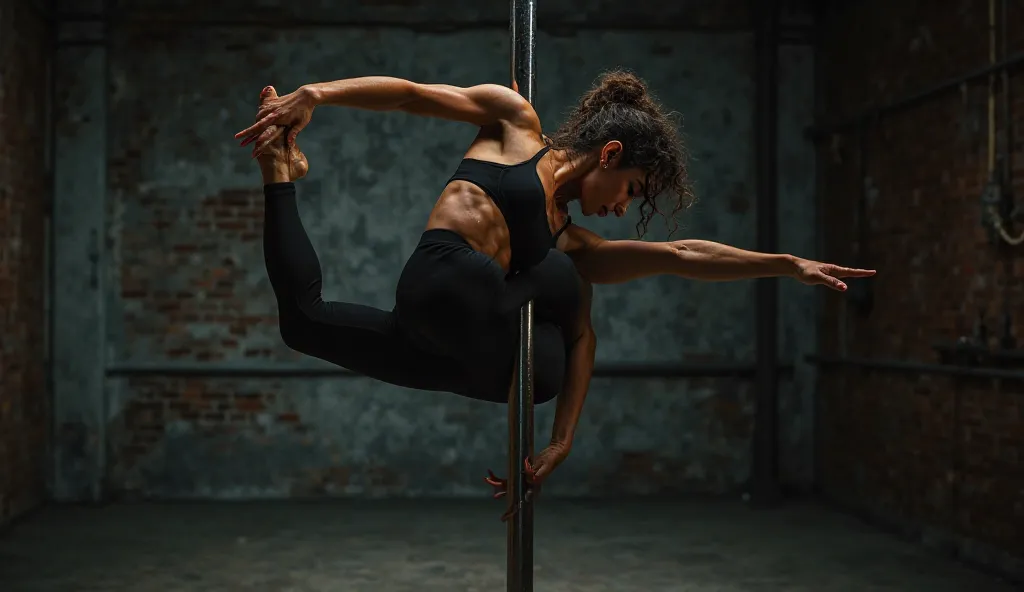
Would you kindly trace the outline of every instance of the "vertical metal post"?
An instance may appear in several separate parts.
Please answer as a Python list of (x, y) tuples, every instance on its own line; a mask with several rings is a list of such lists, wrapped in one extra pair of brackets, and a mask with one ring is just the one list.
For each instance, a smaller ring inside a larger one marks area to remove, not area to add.
[[(533, 592), (533, 505), (526, 500), (527, 486), (524, 470), (525, 461), (533, 455), (534, 416), (533, 411), (533, 301), (524, 304), (520, 312), (520, 337), (517, 370), (513, 385), (509, 392), (508, 418), (509, 422), (509, 436), (508, 499), (519, 508), (507, 522), (507, 592)], [(513, 86), (530, 102), (534, 102), (535, 69), (536, 0), (511, 0), (510, 23), (511, 55), (511, 77)]]
[[(755, 104), (757, 200), (757, 249), (764, 252), (777, 252), (778, 246), (777, 144), (779, 0), (753, 0), (756, 23), (755, 43), (756, 59), (755, 63), (756, 81)], [(775, 278), (757, 279), (756, 292), (757, 389), (753, 445), (752, 499), (758, 505), (772, 505), (780, 500), (778, 477), (778, 334), (778, 305), (777, 282)]]

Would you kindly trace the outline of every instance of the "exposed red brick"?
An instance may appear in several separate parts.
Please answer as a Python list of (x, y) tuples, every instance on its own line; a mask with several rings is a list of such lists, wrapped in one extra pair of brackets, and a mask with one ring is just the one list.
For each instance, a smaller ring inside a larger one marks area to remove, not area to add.
[[(846, 341), (838, 328), (844, 315), (839, 296), (828, 298), (821, 334), (824, 353), (877, 358), (938, 362), (933, 346), (971, 333), (980, 310), (995, 334), (1006, 302), (1010, 305), (1015, 333), (1024, 348), (1024, 249), (991, 245), (981, 224), (979, 198), (987, 180), (987, 80), (935, 96), (910, 109), (890, 115), (865, 130), (867, 171), (877, 195), (868, 208), (867, 244), (858, 245), (853, 222), (861, 188), (856, 133), (824, 141), (819, 154), (826, 254), (830, 258), (876, 267), (881, 273), (873, 283), (873, 310), (864, 315), (846, 305)], [(1012, 526), (1024, 523), (1024, 403), (1019, 386), (992, 380), (968, 380), (856, 370), (825, 372), (821, 382), (821, 482), (827, 494), (878, 514), (949, 532), (1024, 556), (1024, 530)], [(925, 8), (923, 4), (871, 1), (848, 4), (829, 15), (822, 31), (824, 78), (818, 81), (822, 123), (845, 119), (862, 109), (913, 94), (939, 82), (982, 67), (987, 61), (987, 1), (975, 0)], [(1011, 80), (1016, 119), (1024, 116), (1024, 77), (1017, 70)], [(1024, 46), (1024, 35), (1012, 24), (1024, 17), (1019, 3), (1012, 3), (1010, 50)], [(1018, 203), (1024, 204), (1024, 169), (1013, 173)], [(1024, 161), (1019, 124), (1013, 142), (1016, 164)]]
[(44, 24), (25, 2), (0, 2), (0, 81), (0, 163), (0, 326), (4, 327), (0, 341), (0, 524), (35, 506), (43, 499), (49, 410), (45, 393), (44, 370), (44, 273), (44, 224), (46, 204), (50, 201), (44, 162), (42, 130), (46, 129), (45, 101), (40, 100), (47, 90), (45, 78), (48, 34)]
[[(120, 414), (108, 427), (112, 452), (112, 475), (115, 480), (145, 460), (161, 442), (166, 426), (172, 422), (187, 422), (197, 434), (210, 435), (233, 433), (243, 428), (250, 433), (263, 433), (256, 420), (257, 415), (267, 413), (294, 432), (303, 433), (307, 430), (298, 413), (291, 409), (279, 405), (277, 392), (284, 388), (277, 381), (269, 381), (261, 391), (253, 391), (241, 381), (222, 379), (154, 378), (129, 378), (122, 387), (134, 395)], [(130, 489), (131, 483), (127, 481), (121, 484)]]
[[(144, 353), (153, 357), (181, 360), (210, 361), (246, 354), (238, 351), (249, 335), (265, 333), (277, 324), (274, 307), (251, 315), (252, 302), (249, 296), (249, 270), (239, 267), (234, 257), (224, 256), (242, 246), (259, 258), (262, 221), (262, 192), (258, 189), (228, 190), (194, 201), (182, 202), (177, 195), (139, 190), (137, 173), (142, 152), (129, 144), (146, 138), (138, 137), (124, 142), (112, 160), (110, 179), (113, 187), (132, 197), (126, 205), (141, 222), (118, 234), (122, 263), (117, 269), (122, 302), (132, 310), (130, 318), (126, 315), (124, 333), (128, 342), (154, 344), (155, 348)], [(188, 328), (194, 323), (212, 324), (222, 327), (219, 335), (198, 337)], [(162, 270), (161, 275), (154, 275), (153, 270)]]

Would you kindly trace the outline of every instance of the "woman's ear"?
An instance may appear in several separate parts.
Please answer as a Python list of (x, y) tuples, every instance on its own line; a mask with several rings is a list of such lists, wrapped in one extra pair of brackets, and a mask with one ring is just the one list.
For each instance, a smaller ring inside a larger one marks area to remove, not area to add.
[(602, 168), (616, 167), (621, 159), (622, 149), (622, 144), (617, 140), (611, 140), (602, 149), (600, 162)]

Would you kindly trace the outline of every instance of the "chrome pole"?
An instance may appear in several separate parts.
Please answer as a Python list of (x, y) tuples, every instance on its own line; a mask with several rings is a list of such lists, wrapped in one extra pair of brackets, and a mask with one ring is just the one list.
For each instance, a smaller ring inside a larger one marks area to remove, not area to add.
[[(520, 325), (519, 348), (514, 385), (510, 388), (508, 409), (509, 435), (508, 499), (518, 507), (507, 523), (507, 592), (533, 592), (533, 506), (526, 500), (527, 486), (525, 475), (525, 461), (533, 455), (534, 416), (533, 369), (534, 340), (533, 329), (533, 301), (523, 305), (520, 311)], [(511, 50), (511, 77), (513, 86), (530, 102), (534, 103), (535, 70), (536, 0), (511, 0), (510, 28)]]

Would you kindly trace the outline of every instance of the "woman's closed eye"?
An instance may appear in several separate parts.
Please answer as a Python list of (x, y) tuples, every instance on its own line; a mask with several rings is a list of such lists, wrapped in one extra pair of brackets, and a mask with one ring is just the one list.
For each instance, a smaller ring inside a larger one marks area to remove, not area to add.
[(645, 189), (642, 183), (631, 181), (628, 186), (627, 191), (627, 196), (631, 199), (643, 196)]

